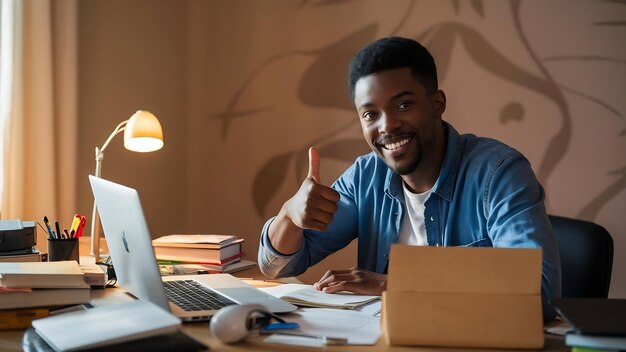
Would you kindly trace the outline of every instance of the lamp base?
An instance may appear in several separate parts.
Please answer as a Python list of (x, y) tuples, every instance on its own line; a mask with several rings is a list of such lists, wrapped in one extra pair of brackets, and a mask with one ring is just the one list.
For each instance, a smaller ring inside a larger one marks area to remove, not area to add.
[(96, 262), (99, 262), (105, 259), (109, 256), (109, 251), (107, 246), (106, 239), (102, 237), (99, 240), (99, 254), (98, 256), (90, 254), (91, 248), (91, 238), (88, 236), (84, 236), (79, 238), (79, 251), (82, 256), (90, 256), (95, 258)]

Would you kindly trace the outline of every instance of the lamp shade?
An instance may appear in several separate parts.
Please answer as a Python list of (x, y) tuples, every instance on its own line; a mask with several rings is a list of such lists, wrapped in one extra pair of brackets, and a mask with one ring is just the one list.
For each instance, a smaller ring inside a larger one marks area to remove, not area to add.
[(124, 147), (129, 150), (137, 152), (150, 152), (158, 150), (162, 148), (164, 144), (163, 139), (163, 134), (161, 126), (155, 115), (145, 110), (139, 110), (131, 116), (126, 125), (124, 132)]

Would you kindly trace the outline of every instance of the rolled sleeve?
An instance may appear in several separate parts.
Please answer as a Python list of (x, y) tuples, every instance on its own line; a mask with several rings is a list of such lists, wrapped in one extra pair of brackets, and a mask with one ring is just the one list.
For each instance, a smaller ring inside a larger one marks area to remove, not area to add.
[(289, 255), (283, 254), (274, 249), (269, 238), (269, 227), (276, 217), (273, 217), (266, 222), (261, 233), (260, 244), (258, 254), (258, 262), (260, 270), (264, 275), (270, 278), (274, 278), (299, 275), (307, 268), (302, 268), (297, 264), (300, 262), (300, 258), (304, 255), (304, 245), (296, 253)]

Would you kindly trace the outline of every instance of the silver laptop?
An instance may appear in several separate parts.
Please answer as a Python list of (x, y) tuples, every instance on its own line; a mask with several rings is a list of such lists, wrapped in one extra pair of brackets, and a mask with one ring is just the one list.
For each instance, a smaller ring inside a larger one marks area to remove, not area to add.
[(89, 179), (100, 216), (107, 243), (113, 263), (117, 279), (121, 286), (138, 299), (147, 300), (173, 313), (184, 321), (208, 320), (220, 307), (233, 304), (255, 303), (263, 305), (269, 312), (280, 313), (295, 311), (297, 307), (263, 292), (228, 274), (182, 275), (161, 277), (151, 241), (151, 237), (147, 226), (137, 190), (99, 178), (90, 175)]

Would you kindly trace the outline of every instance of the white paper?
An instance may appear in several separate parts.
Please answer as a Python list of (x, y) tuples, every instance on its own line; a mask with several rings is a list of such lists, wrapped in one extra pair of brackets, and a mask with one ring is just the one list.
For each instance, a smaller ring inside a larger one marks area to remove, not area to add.
[[(380, 324), (380, 318), (369, 315), (369, 314), (356, 311), (327, 308), (301, 308), (298, 311), (280, 316), (287, 321), (299, 323), (300, 327), (297, 331), (304, 334), (322, 337), (322, 336), (347, 339), (347, 345), (373, 345), (377, 342), (381, 335)], [(304, 346), (324, 346), (324, 340), (304, 337), (285, 335), (280, 335), (280, 333), (275, 333), (263, 341), (273, 343), (290, 344)]]
[(346, 293), (325, 293), (314, 289), (311, 285), (299, 284), (286, 284), (273, 287), (259, 288), (269, 294), (287, 301), (294, 304), (318, 307), (327, 307), (352, 309), (359, 306), (370, 302), (373, 300), (379, 300), (381, 296), (369, 295), (361, 295)]
[(310, 347), (321, 347), (325, 346), (324, 340), (306, 337), (289, 335), (273, 334), (263, 340), (265, 343), (269, 343), (280, 344), (301, 346)]
[(368, 314), (368, 315), (380, 317), (382, 304), (381, 300), (377, 300), (363, 305), (355, 308), (354, 310), (357, 311)]
[(545, 332), (551, 334), (560, 336), (564, 336), (569, 332), (573, 330), (573, 327), (567, 322), (560, 320), (556, 320), (545, 324), (544, 329)]

